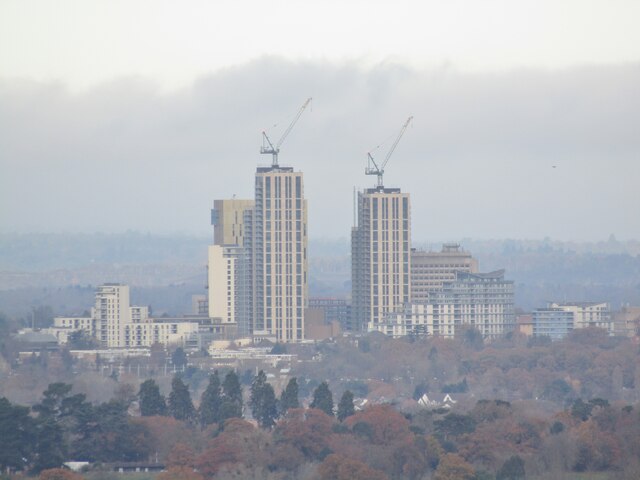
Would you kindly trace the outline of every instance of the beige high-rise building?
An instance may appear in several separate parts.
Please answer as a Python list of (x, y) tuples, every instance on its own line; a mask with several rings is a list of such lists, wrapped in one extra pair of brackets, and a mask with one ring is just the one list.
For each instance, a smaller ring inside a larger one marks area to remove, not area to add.
[(408, 193), (403, 193), (397, 188), (386, 188), (381, 187), (369, 188), (358, 194), (357, 207), (357, 225), (352, 230), (352, 320), (351, 331), (375, 330), (387, 313), (400, 312), (410, 300), (411, 281), (410, 276), (411, 261), (410, 254), (410, 199)]
[(442, 290), (444, 283), (456, 281), (456, 272), (478, 273), (478, 262), (470, 253), (461, 249), (459, 244), (453, 243), (444, 243), (441, 252), (431, 252), (415, 249), (411, 249), (411, 302), (426, 304), (429, 300), (429, 294)]
[(234, 199), (214, 200), (214, 208), (211, 212), (211, 222), (214, 227), (214, 245), (209, 247), (208, 264), (208, 316), (226, 325), (236, 325), (238, 335), (247, 335), (253, 331), (253, 307), (251, 254), (253, 209), (254, 200)]
[(211, 222), (214, 227), (214, 245), (234, 245), (243, 246), (246, 230), (245, 221), (247, 212), (252, 210), (254, 204), (254, 200), (240, 199), (227, 199), (223, 200), (215, 200), (213, 209), (211, 212)]
[(254, 271), (253, 276), (253, 294), (254, 312), (253, 333), (271, 335), (281, 342), (294, 342), (304, 339), (304, 312), (307, 300), (307, 204), (304, 197), (303, 174), (290, 167), (282, 167), (277, 164), (269, 167), (258, 167), (255, 179), (255, 205), (252, 226), (252, 238), (251, 253)]

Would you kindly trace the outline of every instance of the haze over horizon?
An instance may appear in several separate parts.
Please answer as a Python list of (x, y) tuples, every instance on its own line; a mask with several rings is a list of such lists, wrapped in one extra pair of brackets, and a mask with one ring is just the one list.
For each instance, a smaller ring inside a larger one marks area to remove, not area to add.
[(386, 170), (385, 184), (411, 193), (414, 240), (465, 238), (551, 238), (563, 240), (605, 240), (612, 233), (620, 240), (640, 238), (640, 198), (636, 186), (640, 173), (640, 34), (633, 21), (640, 16), (640, 5), (633, 2), (523, 2), (489, 1), (481, 6), (468, 2), (329, 2), (306, 9), (290, 1), (268, 6), (259, 2), (181, 3), (137, 1), (127, 2), (4, 2), (0, 11), (0, 232), (121, 232), (126, 230), (209, 235), (209, 211), (215, 198), (252, 198), (255, 166), (271, 161), (258, 153), (263, 128), (277, 139), (307, 96), (315, 98), (283, 146), (280, 160), (304, 172), (311, 238), (347, 238), (352, 221), (353, 188), (374, 185), (375, 178), (363, 175), (367, 150), (382, 159), (407, 116), (415, 116)]

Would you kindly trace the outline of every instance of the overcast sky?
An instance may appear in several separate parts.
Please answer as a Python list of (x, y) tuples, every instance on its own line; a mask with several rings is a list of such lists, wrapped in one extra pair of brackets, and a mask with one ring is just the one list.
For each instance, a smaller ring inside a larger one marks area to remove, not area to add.
[(282, 148), (281, 161), (305, 172), (310, 234), (315, 237), (347, 237), (352, 220), (353, 187), (371, 186), (376, 179), (363, 175), (368, 149), (382, 158), (409, 114), (415, 117), (389, 164), (384, 183), (412, 193), (414, 240), (502, 237), (575, 239), (640, 238), (640, 28), (640, 2), (616, 0), (600, 1), (237, 1), (0, 1), (0, 231), (120, 232), (129, 229), (154, 232), (210, 233), (208, 211), (214, 198), (251, 197), (255, 166), (270, 160), (259, 155), (261, 129), (267, 128), (276, 139), (308, 96), (315, 98)]

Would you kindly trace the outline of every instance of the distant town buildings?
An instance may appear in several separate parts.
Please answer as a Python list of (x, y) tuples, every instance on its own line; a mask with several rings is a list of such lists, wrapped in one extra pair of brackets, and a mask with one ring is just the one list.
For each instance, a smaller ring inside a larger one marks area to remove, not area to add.
[(595, 327), (604, 329), (611, 334), (613, 334), (613, 322), (609, 304), (604, 302), (586, 302), (562, 303), (550, 302), (546, 308), (540, 308), (532, 311), (533, 333), (534, 336), (540, 336), (545, 335), (550, 337), (555, 340), (564, 338), (573, 330), (591, 327)]
[(485, 338), (496, 338), (513, 330), (515, 325), (514, 308), (514, 295), (513, 282), (504, 279), (504, 270), (494, 272), (481, 274), (481, 273), (456, 272), (454, 281), (443, 283), (440, 290), (430, 295), (428, 303), (408, 303), (402, 312), (390, 313), (374, 330), (393, 336), (418, 335), (453, 337), (459, 327), (473, 327), (480, 331)]
[(96, 340), (101, 348), (125, 348), (148, 347), (156, 343), (167, 345), (185, 346), (195, 336), (200, 332), (199, 322), (164, 319), (152, 319), (149, 315), (149, 308), (145, 306), (130, 306), (129, 286), (115, 283), (109, 283), (97, 287), (95, 295), (95, 305), (92, 309), (90, 317), (55, 317), (53, 328), (45, 329), (46, 333), (50, 333), (61, 343), (67, 343), (72, 333), (83, 332)]

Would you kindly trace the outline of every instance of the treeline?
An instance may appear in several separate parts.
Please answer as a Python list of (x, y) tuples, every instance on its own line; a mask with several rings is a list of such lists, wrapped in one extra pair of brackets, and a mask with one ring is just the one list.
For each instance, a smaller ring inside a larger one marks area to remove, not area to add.
[(193, 403), (189, 389), (178, 375), (167, 398), (163, 397), (153, 379), (142, 383), (138, 392), (123, 387), (111, 401), (93, 405), (81, 394), (73, 394), (71, 385), (59, 383), (49, 385), (40, 402), (29, 409), (0, 398), (0, 469), (41, 474), (44, 480), (54, 480), (63, 461), (91, 461), (93, 470), (108, 462), (147, 461), (152, 455), (167, 468), (157, 480), (197, 480), (238, 478), (344, 480), (374, 479), (497, 480), (524, 478), (558, 478), (569, 472), (597, 473), (620, 479), (637, 478), (640, 473), (640, 413), (637, 406), (610, 403), (605, 399), (577, 400), (549, 417), (535, 412), (529, 404), (513, 404), (500, 400), (479, 400), (469, 409), (421, 409), (402, 412), (390, 404), (373, 405), (356, 412), (351, 392), (344, 391), (336, 409), (328, 383), (320, 382), (307, 409), (298, 401), (297, 380), (292, 378), (278, 397), (263, 371), (255, 375), (249, 391), (244, 393), (235, 371), (228, 371), (222, 379), (214, 372), (197, 406)]
[[(461, 330), (455, 340), (434, 337), (393, 339), (381, 334), (370, 334), (357, 339), (339, 338), (334, 342), (323, 342), (313, 346), (315, 355), (321, 356), (321, 361), (300, 363), (296, 368), (297, 377), (334, 379), (332, 385), (343, 379), (342, 384), (360, 396), (367, 396), (374, 400), (381, 397), (388, 399), (411, 398), (419, 389), (420, 394), (467, 393), (477, 398), (499, 398), (511, 401), (530, 400), (551, 402), (550, 408), (554, 410), (578, 398), (605, 398), (611, 401), (624, 401), (632, 404), (640, 400), (640, 364), (639, 347), (633, 339), (608, 336), (604, 330), (593, 328), (574, 330), (565, 340), (552, 342), (548, 337), (533, 338), (514, 333), (488, 343), (475, 329)], [(288, 350), (303, 359), (306, 346), (291, 346)]]

